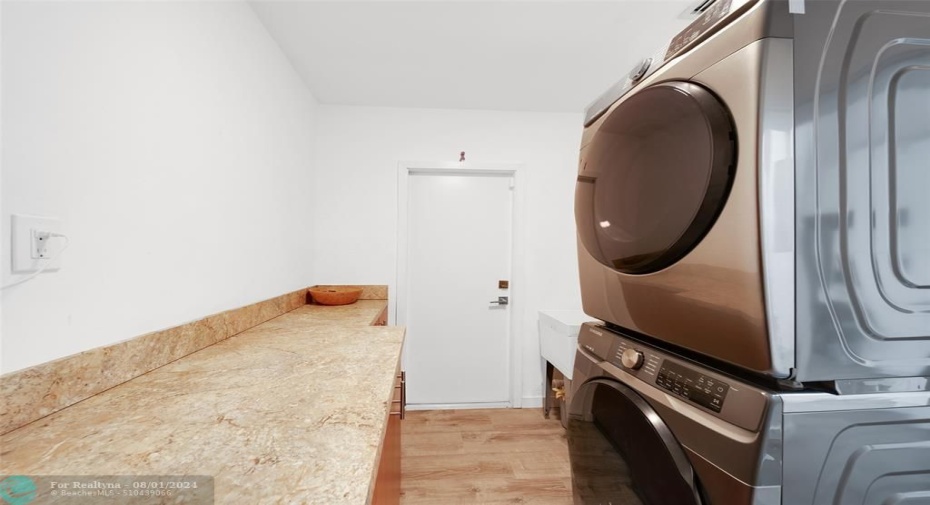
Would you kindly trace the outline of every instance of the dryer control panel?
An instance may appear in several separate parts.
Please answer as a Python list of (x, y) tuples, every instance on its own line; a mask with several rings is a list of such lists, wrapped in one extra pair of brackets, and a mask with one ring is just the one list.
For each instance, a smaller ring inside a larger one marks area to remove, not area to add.
[(669, 44), (665, 58), (666, 60), (671, 58), (681, 51), (687, 46), (701, 38), (722, 19), (730, 12), (731, 0), (716, 0), (692, 23), (673, 38)]
[[(609, 375), (613, 376), (635, 389), (645, 387), (655, 387), (710, 414), (749, 430), (758, 430), (767, 405), (767, 396), (773, 394), (753, 385), (716, 371), (603, 326), (585, 322), (579, 333), (578, 350), (590, 357), (586, 362), (596, 361), (591, 365), (598, 366)], [(627, 374), (639, 380), (631, 382), (622, 375)]]

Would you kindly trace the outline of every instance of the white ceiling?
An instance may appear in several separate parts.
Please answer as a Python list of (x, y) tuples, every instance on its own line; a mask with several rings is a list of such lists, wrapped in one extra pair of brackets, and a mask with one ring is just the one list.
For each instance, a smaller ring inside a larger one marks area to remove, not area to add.
[(655, 51), (690, 21), (679, 16), (695, 0), (533, 1), (296, 1), (260, 0), (250, 4), (320, 103), (380, 106), (561, 112), (580, 112), (602, 92), (625, 75), (636, 62)]

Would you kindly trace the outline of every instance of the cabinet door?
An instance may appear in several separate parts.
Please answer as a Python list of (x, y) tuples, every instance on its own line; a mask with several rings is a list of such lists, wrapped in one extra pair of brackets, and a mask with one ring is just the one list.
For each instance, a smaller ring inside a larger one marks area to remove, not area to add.
[(401, 464), (401, 429), (400, 422), (403, 418), (404, 412), (405, 389), (404, 373), (400, 372), (396, 375), (394, 393), (390, 407), (390, 412), (386, 429), (372, 503), (376, 505), (398, 505), (400, 500)]

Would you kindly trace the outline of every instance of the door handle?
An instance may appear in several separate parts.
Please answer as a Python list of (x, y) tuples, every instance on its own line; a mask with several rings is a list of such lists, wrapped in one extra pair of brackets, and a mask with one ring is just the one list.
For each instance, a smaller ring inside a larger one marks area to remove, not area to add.
[(488, 302), (492, 304), (504, 305), (508, 305), (509, 303), (509, 297), (507, 296), (499, 296), (498, 299), (499, 300)]

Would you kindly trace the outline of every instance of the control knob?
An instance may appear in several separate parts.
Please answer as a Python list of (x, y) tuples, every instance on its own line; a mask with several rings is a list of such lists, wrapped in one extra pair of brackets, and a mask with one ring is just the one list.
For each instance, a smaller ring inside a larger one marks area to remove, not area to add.
[(652, 58), (646, 58), (639, 63), (630, 71), (629, 76), (630, 81), (634, 83), (638, 81), (643, 78), (649, 69), (652, 63)]
[(622, 365), (632, 370), (636, 370), (642, 367), (644, 360), (643, 353), (631, 348), (627, 348), (621, 355), (621, 361)]

